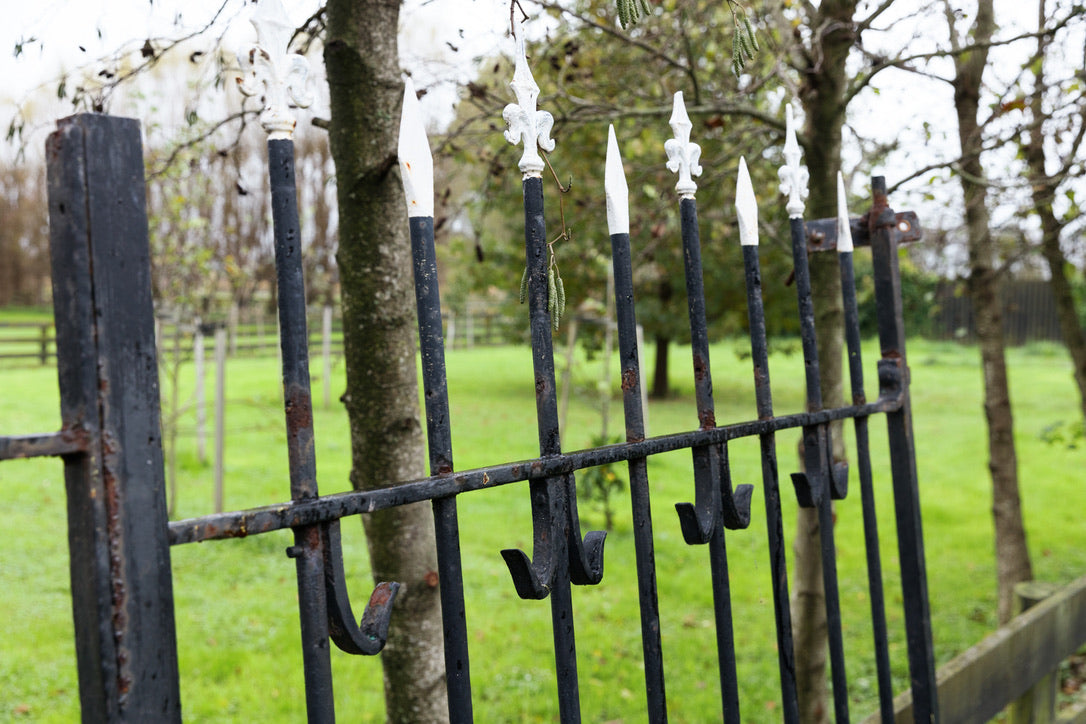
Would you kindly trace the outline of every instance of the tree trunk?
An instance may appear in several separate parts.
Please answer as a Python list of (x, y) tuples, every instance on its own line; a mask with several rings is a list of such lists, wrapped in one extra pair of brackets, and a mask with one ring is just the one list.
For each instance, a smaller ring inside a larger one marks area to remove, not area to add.
[[(425, 455), (418, 402), (413, 285), (404, 198), (395, 169), (399, 111), (403, 91), (396, 44), (400, 0), (328, 0), (325, 54), (331, 104), (330, 146), (335, 161), (339, 210), (339, 244), (337, 259), (340, 273), (347, 384), (344, 400), (350, 421), (352, 456), (351, 482), (357, 490), (424, 476)], [(430, 506), (422, 503), (364, 516), (374, 580), (399, 581), (403, 586), (396, 602), (387, 646), (382, 654), (388, 722), (439, 722), (448, 720), (433, 522)]]
[(668, 365), (669, 337), (658, 334), (655, 338), (656, 350), (651, 397), (655, 399), (665, 399), (669, 394), (669, 370)]
[(994, 518), (998, 589), (998, 621), (1006, 624), (1012, 614), (1014, 584), (1033, 578), (1021, 511), (1011, 408), (1004, 350), (997, 249), (991, 231), (986, 203), (987, 189), (980, 155), (983, 141), (982, 129), (978, 122), (982, 76), (987, 63), (987, 47), (995, 28), (992, 0), (979, 0), (971, 41), (979, 46), (966, 53), (955, 55), (955, 102), (962, 159), (960, 176), (963, 192), (968, 239), (970, 274), (967, 286), (973, 305), (982, 360), (984, 387), (984, 406), (988, 427), (989, 465), (993, 486), (992, 510)]
[[(1043, 68), (1051, 36), (1039, 35), (1037, 59), (1031, 66), (1034, 70), (1035, 80), (1030, 106), (1032, 121), (1029, 141), (1025, 149), (1026, 160), (1029, 168), (1034, 208), (1040, 220), (1042, 232), (1042, 252), (1050, 271), (1050, 287), (1056, 304), (1062, 339), (1072, 359), (1074, 378), (1079, 389), (1084, 423), (1086, 423), (1086, 338), (1075, 308), (1073, 294), (1067, 272), (1068, 263), (1059, 243), (1064, 225), (1052, 211), (1055, 192), (1060, 179), (1050, 177), (1047, 171), (1043, 129), (1044, 119), (1043, 99), (1046, 86)], [(1038, 7), (1038, 29), (1042, 30), (1046, 24), (1045, 1), (1041, 0)]]
[(1052, 211), (1051, 202), (1043, 206), (1035, 200), (1036, 210), (1041, 219), (1042, 229), (1042, 252), (1050, 270), (1050, 285), (1056, 304), (1062, 339), (1072, 359), (1074, 378), (1079, 390), (1081, 408), (1084, 424), (1086, 424), (1086, 338), (1075, 307), (1072, 289), (1067, 274), (1068, 262), (1060, 246), (1060, 234), (1063, 226)]
[[(670, 337), (661, 333), (655, 335), (656, 349), (656, 354), (651, 392), (651, 397), (655, 399), (666, 399), (670, 392), (669, 382), (668, 355)], [(661, 280), (658, 289), (658, 297), (662, 307), (666, 308), (675, 294), (669, 279)]]
[[(855, 0), (824, 0), (810, 21), (810, 27), (819, 29), (804, 65), (800, 93), (806, 116), (804, 134), (806, 138), (805, 158), (810, 178), (806, 218), (836, 217), (836, 176), (841, 166), (842, 129), (847, 109), (845, 61), (856, 40), (852, 19), (856, 6)], [(829, 721), (831, 709), (827, 703), (827, 628), (820, 542), (821, 536), (817, 509), (799, 509), (794, 544), (794, 587), (791, 608), (793, 625), (800, 721), (816, 724)], [(823, 406), (836, 407), (844, 404), (842, 358), (844, 320), (839, 267), (836, 254), (814, 254), (809, 257)], [(845, 460), (841, 423), (833, 424), (834, 460)]]

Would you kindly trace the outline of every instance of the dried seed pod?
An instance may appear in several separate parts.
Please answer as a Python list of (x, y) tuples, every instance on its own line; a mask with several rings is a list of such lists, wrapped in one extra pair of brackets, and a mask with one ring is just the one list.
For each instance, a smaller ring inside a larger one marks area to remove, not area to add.
[(556, 275), (557, 299), (557, 309), (559, 318), (564, 317), (566, 306), (566, 297), (563, 280), (560, 275)]

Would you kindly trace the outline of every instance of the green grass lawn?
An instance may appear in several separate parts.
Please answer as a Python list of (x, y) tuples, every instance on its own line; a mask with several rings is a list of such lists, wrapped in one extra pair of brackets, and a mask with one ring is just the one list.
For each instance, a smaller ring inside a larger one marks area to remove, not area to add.
[[(285, 531), (245, 539), (188, 545), (172, 548), (183, 709), (189, 721), (303, 720), (304, 702), (293, 562), (283, 554), (291, 535)], [(995, 627), (995, 571), (978, 353), (975, 348), (916, 341), (910, 347), (916, 440), (935, 643), (940, 665)], [(5, 547), (0, 556), (0, 719), (69, 723), (79, 717), (68, 585), (65, 500), (60, 462), (47, 459), (0, 464), (0, 486), (5, 500)], [(532, 527), (526, 486), (512, 485), (459, 497), (475, 713), (478, 722), (550, 722), (557, 718), (548, 602), (519, 600), (498, 551), (512, 546), (531, 551)], [(1009, 353), (1023, 504), (1037, 578), (1064, 584), (1086, 573), (1086, 488), (1081, 484), (1086, 452), (1042, 442), (1042, 433), (1053, 423), (1074, 420), (1078, 410), (1069, 362), (1058, 345), (1032, 345)], [(654, 457), (649, 463), (669, 710), (673, 722), (703, 722), (720, 717), (708, 550), (683, 543), (673, 504), (694, 499), (688, 451)], [(585, 722), (644, 720), (640, 632), (628, 495), (622, 494), (616, 530), (608, 537), (603, 584), (574, 590), (582, 709)], [(455, 464), (460, 469), (531, 457), (537, 453), (530, 351), (523, 348), (453, 350), (448, 356)], [(779, 696), (763, 500), (756, 441), (742, 440), (730, 445), (734, 481), (755, 483), (754, 521), (748, 530), (727, 534), (743, 718), (754, 723), (779, 721)], [(235, 509), (282, 501), (290, 497), (275, 358), (234, 360), (228, 367), (226, 506)], [(874, 709), (875, 686), (858, 483), (853, 472), (849, 498), (837, 504), (837, 537), (850, 692), (856, 719)], [(55, 372), (47, 368), (21, 367), (0, 370), (7, 393), (0, 405), (0, 435), (51, 431), (60, 427)], [(884, 423), (877, 416), (871, 426), (895, 685), (900, 692), (908, 682)], [(337, 707), (342, 721), (383, 721), (379, 660), (333, 652)], [(755, 417), (751, 366), (726, 342), (712, 350), (717, 419), (723, 424)], [(349, 444), (345, 413), (336, 405), (315, 415), (319, 485), (324, 494), (348, 489)], [(207, 514), (212, 508), (212, 463), (197, 460), (191, 409), (180, 421), (178, 518)], [(697, 427), (688, 348), (676, 348), (671, 361), (677, 396), (649, 405), (649, 433), (655, 435)], [(599, 431), (599, 414), (591, 402), (597, 364), (580, 361), (562, 445), (567, 449), (585, 448)], [(780, 415), (803, 408), (802, 358), (779, 353), (771, 359), (775, 410)], [(360, 610), (372, 587), (360, 523), (344, 524), (345, 560), (355, 606)], [(786, 474), (795, 468), (795, 433), (777, 435), (787, 536), (792, 537), (796, 505)], [(865, 351), (868, 396), (875, 397), (874, 348)], [(582, 502), (584, 528), (602, 525), (603, 514)], [(612, 399), (611, 434), (622, 431), (621, 401)], [(341, 364), (332, 379), (333, 400), (343, 386)], [(314, 398), (323, 398), (318, 364), (314, 365)], [(191, 394), (191, 365), (181, 397)]]

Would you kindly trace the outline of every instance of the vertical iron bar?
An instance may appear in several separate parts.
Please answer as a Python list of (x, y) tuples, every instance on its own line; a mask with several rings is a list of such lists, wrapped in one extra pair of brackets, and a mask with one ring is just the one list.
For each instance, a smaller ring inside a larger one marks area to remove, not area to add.
[[(739, 708), (733, 625), (725, 534), (720, 510), (722, 506), (720, 486), (726, 464), (723, 446), (712, 448), (697, 448), (693, 449), (695, 477), (710, 475), (713, 523), (709, 545), (715, 608), (722, 702), (725, 721), (739, 721)], [(716, 426), (709, 355), (699, 232), (696, 200), (683, 197), (680, 201), (680, 214), (695, 383), (697, 410), (701, 429), (709, 429)]]
[[(715, 613), (715, 620), (719, 671), (722, 699), (722, 710), (725, 722), (741, 722), (736, 666), (735, 645), (725, 534), (723, 524), (718, 515), (711, 538), (708, 544), (709, 550)], [(716, 493), (719, 497), (719, 487), (715, 487)], [(716, 509), (720, 510), (719, 500)]]
[(133, 120), (88, 113), (62, 120), (47, 142), (50, 231), (59, 382), (64, 429), (85, 431), (89, 440), (87, 453), (65, 457), (72, 600), (82, 719), (86, 722), (181, 721), (181, 716), (163, 461), (143, 164), (139, 123)]
[[(302, 266), (302, 249), (297, 207), (293, 141), (286, 139), (268, 140), (270, 180), (277, 275), (281, 357), (292, 501), (318, 497), (317, 489), (306, 317), (306, 305)], [(295, 545), (290, 551), (296, 562), (308, 718), (310, 722), (330, 722), (335, 720), (324, 571), (324, 553), (320, 526), (313, 525), (294, 529)]]
[[(798, 724), (799, 719), (795, 672), (795, 659), (788, 586), (788, 578), (774, 433), (770, 432), (759, 436), (760, 444), (763, 485), (766, 501), (767, 530), (777, 635), (778, 659), (781, 682), (783, 720), (792, 724)], [(744, 260), (757, 411), (760, 421), (773, 417), (764, 310), (762, 298), (758, 249), (755, 244), (742, 245)]]
[[(543, 205), (542, 179), (537, 176), (526, 176), (523, 180), (526, 256), (529, 279), (529, 307), (540, 455), (559, 454), (561, 450), (553, 354), (551, 317), (548, 312), (548, 285), (549, 251), (547, 243)], [(559, 478), (530, 484), (533, 500), (542, 499), (548, 501), (556, 534), (550, 543), (555, 567), (550, 592), (557, 680), (561, 722), (580, 722), (579, 690), (568, 554), (569, 521), (565, 511), (570, 503), (564, 482)]]
[(904, 327), (897, 251), (898, 243), (894, 236), (895, 216), (887, 204), (885, 178), (873, 177), (873, 202), (869, 217), (879, 334), (882, 358), (879, 363), (880, 393), (897, 395), (904, 403), (898, 410), (887, 414), (887, 421), (894, 494), (909, 664), (915, 717), (917, 721), (937, 721), (939, 717), (923, 538), (909, 390), (909, 371), (906, 361)]
[[(893, 721), (893, 693), (889, 658), (884, 595), (881, 568), (881, 560), (869, 445), (868, 416), (859, 416), (854, 418), (865, 542), (879, 698), (881, 715), (884, 721)], [(853, 252), (845, 251), (839, 253), (843, 296), (845, 329), (853, 405), (859, 405), (867, 402), (864, 389), (860, 331), (854, 275)]]
[[(658, 723), (667, 722), (667, 714), (658, 600), (650, 501), (646, 458), (636, 458), (629, 461), (630, 484), (644, 658), (648, 721)], [(645, 438), (643, 410), (641, 400), (639, 359), (637, 344), (629, 234), (611, 234), (614, 275), (614, 285), (621, 368), (621, 378), (627, 442), (638, 442)]]
[[(805, 471), (812, 488), (813, 499), (818, 510), (824, 590), (836, 720), (840, 723), (848, 722), (848, 702), (840, 608), (837, 578), (832, 495), (833, 456), (829, 425), (824, 424), (811, 428), (804, 428)], [(808, 262), (805, 225), (802, 218), (794, 216), (790, 220), (790, 228), (806, 375), (808, 411), (817, 412), (823, 407), (811, 285)]]
[(680, 211), (685, 275), (693, 361), (694, 367), (696, 400), (700, 429), (710, 429), (716, 426), (712, 387), (700, 243), (696, 201), (692, 198), (681, 198)]
[[(453, 472), (451, 429), (443, 339), (441, 310), (432, 216), (409, 217), (414, 266), (414, 273), (427, 426), (427, 439), (431, 476)], [(433, 499), (444, 638), (446, 678), (448, 692), (450, 721), (467, 722), (473, 720), (461, 555), (456, 497)]]

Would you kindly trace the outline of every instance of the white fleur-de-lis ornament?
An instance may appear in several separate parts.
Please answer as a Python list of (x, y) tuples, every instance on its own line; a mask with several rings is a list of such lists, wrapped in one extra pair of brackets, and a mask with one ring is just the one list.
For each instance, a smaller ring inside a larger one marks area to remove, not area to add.
[(680, 175), (675, 187), (681, 198), (693, 198), (698, 187), (691, 177), (701, 174), (702, 168), (699, 164), (701, 149), (698, 144), (690, 142), (691, 123), (688, 116), (683, 99), (683, 95), (681, 91), (674, 93), (673, 111), (669, 123), (675, 135), (672, 139), (666, 141), (664, 147), (668, 159), (667, 168)]
[(519, 163), (519, 168), (525, 177), (541, 176), (545, 165), (538, 151), (537, 146), (548, 152), (554, 150), (555, 142), (549, 135), (554, 123), (553, 117), (549, 112), (537, 110), (537, 101), (539, 90), (527, 63), (524, 37), (520, 33), (514, 32), (517, 48), (516, 67), (511, 85), (518, 102), (509, 104), (503, 109), (503, 118), (509, 127), (504, 134), (507, 141), (514, 145), (523, 142), (524, 150)]
[(251, 20), (257, 32), (257, 43), (241, 50), (237, 55), (243, 73), (237, 80), (240, 91), (249, 97), (263, 94), (265, 106), (259, 120), (271, 140), (292, 138), (296, 120), (290, 108), (291, 102), (298, 107), (308, 107), (312, 102), (312, 97), (305, 89), (309, 68), (307, 60), (300, 55), (286, 52), (294, 26), (290, 23), (280, 0), (260, 0)]
[(808, 194), (808, 184), (809, 176), (807, 168), (800, 163), (802, 152), (796, 138), (795, 123), (791, 104), (786, 104), (786, 136), (784, 150), (785, 165), (779, 169), (780, 191), (788, 197), (786, 208), (790, 218), (802, 218), (805, 206), (804, 202)]

